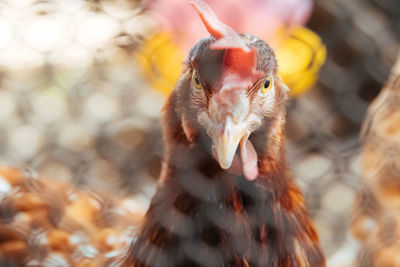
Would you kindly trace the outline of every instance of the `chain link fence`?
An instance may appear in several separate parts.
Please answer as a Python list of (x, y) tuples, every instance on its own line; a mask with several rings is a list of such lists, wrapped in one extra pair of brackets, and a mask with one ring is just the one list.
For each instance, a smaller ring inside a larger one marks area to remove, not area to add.
[[(141, 1), (61, 0), (36, 0), (4, 1), (0, 1), (0, 163), (33, 169), (44, 176), (113, 193), (116, 197), (133, 196), (141, 200), (146, 208), (155, 190), (163, 155), (160, 115), (165, 96), (152, 89), (143, 76), (134, 55), (141, 42), (156, 31), (154, 21), (144, 10)], [(288, 155), (297, 180), (306, 197), (307, 203), (319, 231), (323, 248), (328, 258), (345, 245), (349, 235), (348, 230), (359, 179), (359, 148), (358, 133), (368, 104), (379, 92), (395, 59), (399, 45), (399, 19), (396, 1), (357, 0), (321, 1), (315, 1), (314, 13), (307, 25), (321, 36), (328, 49), (328, 58), (314, 89), (290, 102), (287, 121)]]

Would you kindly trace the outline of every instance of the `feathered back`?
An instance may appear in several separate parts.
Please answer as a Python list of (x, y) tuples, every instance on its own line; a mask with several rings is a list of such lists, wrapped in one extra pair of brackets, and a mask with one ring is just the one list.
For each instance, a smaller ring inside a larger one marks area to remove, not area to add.
[(362, 176), (361, 187), (356, 206), (356, 214), (352, 226), (353, 234), (361, 241), (363, 246), (359, 256), (358, 266), (400, 266), (400, 141), (400, 54), (396, 64), (393, 68), (391, 76), (379, 95), (369, 107), (367, 116), (363, 125), (361, 137), (363, 146), (362, 159)]

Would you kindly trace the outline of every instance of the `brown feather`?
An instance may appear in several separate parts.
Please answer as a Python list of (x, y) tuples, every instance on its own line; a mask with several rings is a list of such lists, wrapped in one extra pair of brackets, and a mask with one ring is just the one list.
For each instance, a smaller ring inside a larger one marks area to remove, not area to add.
[[(265, 121), (262, 127), (250, 136), (259, 156), (260, 178), (251, 183), (243, 177), (224, 172), (211, 156), (210, 139), (197, 123), (190, 96), (190, 76), (184, 73), (175, 90), (168, 100), (164, 110), (164, 134), (166, 150), (165, 156), (167, 175), (160, 185), (152, 201), (137, 239), (132, 245), (125, 260), (126, 266), (304, 266), (325, 266), (324, 259), (319, 244), (318, 236), (307, 211), (301, 192), (295, 184), (286, 164), (283, 132), (286, 96), (284, 91), (277, 93), (274, 114)], [(208, 48), (212, 40), (206, 39), (199, 42), (191, 52), (187, 62), (190, 69), (190, 57), (195, 62), (194, 66), (205, 84), (213, 84), (218, 79), (217, 72), (207, 72), (207, 64), (213, 65), (222, 57), (210, 58), (220, 54)], [(263, 57), (266, 53), (270, 61), (259, 64), (259, 68), (275, 72), (276, 60), (271, 49), (256, 43)], [(199, 133), (194, 141), (187, 139), (180, 120), (183, 117), (190, 122), (190, 132)], [(209, 256), (201, 258), (202, 253)]]
[(353, 234), (361, 243), (362, 247), (358, 259), (357, 266), (400, 266), (400, 247), (399, 243), (400, 235), (400, 230), (398, 226), (400, 221), (399, 211), (400, 181), (400, 110), (399, 106), (400, 98), (400, 54), (397, 63), (393, 68), (391, 76), (378, 96), (371, 104), (362, 128), (361, 136), (363, 144), (362, 159), (362, 181), (355, 208), (355, 215), (352, 225)]

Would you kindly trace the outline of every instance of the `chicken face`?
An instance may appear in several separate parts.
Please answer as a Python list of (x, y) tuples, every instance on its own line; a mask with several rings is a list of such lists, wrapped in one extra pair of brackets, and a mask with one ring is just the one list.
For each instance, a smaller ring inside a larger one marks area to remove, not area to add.
[(212, 154), (222, 168), (235, 173), (242, 173), (247, 179), (252, 180), (258, 177), (258, 168), (257, 164), (258, 158), (256, 149), (249, 139), (250, 135), (261, 127), (267, 121), (277, 116), (278, 106), (282, 106), (282, 100), (286, 95), (287, 88), (277, 74), (277, 64), (272, 49), (264, 42), (249, 35), (240, 36), (246, 43), (250, 44), (249, 49), (254, 49), (257, 63), (251, 71), (257, 74), (242, 76), (226, 66), (229, 49), (217, 50), (213, 49), (214, 38), (203, 39), (192, 49), (187, 62), (189, 67), (186, 72), (186, 76), (190, 83), (190, 106), (195, 118), (199, 124), (206, 132), (212, 141)]
[(205, 3), (201, 1), (192, 2), (212, 37), (200, 40), (189, 54), (187, 62), (188, 67), (185, 75), (190, 81), (190, 105), (195, 118), (199, 124), (206, 132), (212, 141), (212, 154), (222, 168), (237, 173), (242, 173), (247, 179), (252, 180), (258, 177), (258, 158), (256, 149), (249, 138), (252, 133), (258, 130), (269, 117), (276, 116), (277, 104), (281, 104), (282, 97), (286, 95), (286, 88), (277, 75), (277, 62), (272, 49), (263, 41), (248, 34), (238, 34), (232, 29), (219, 21)]
[[(248, 85), (230, 81), (223, 81), (221, 88), (211, 95), (208, 105), (208, 110), (200, 113), (198, 119), (199, 123), (206, 128), (214, 144), (213, 150), (219, 163), (222, 168), (226, 169), (230, 168), (236, 152), (239, 142), (241, 147), (241, 151), (243, 150), (250, 134), (254, 131), (261, 125), (264, 113), (273, 108), (274, 104), (275, 87), (273, 77), (269, 75), (262, 78), (254, 84)], [(246, 155), (242, 154), (242, 159), (246, 160)]]

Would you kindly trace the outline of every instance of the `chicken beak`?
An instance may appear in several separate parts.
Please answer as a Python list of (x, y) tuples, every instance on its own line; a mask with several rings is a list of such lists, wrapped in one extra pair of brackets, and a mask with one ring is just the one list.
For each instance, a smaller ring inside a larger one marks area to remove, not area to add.
[(235, 124), (230, 116), (228, 116), (220, 129), (219, 134), (217, 134), (212, 137), (214, 145), (214, 151), (220, 165), (222, 169), (227, 169), (231, 166), (239, 144), (241, 140), (246, 133), (246, 128), (243, 123)]
[[(225, 83), (223, 88), (213, 95), (209, 101), (209, 105), (208, 110), (200, 113), (198, 117), (198, 122), (203, 125), (212, 141), (212, 152), (213, 156), (218, 162), (222, 169), (229, 169), (236, 166), (236, 162), (240, 165), (241, 152), (236, 158), (236, 152), (241, 141), (246, 141), (250, 134), (260, 123), (259, 118), (254, 114), (249, 113), (250, 106), (247, 91), (241, 88), (247, 88), (247, 86), (242, 86), (236, 89), (231, 83)], [(247, 142), (241, 142), (244, 144)]]

